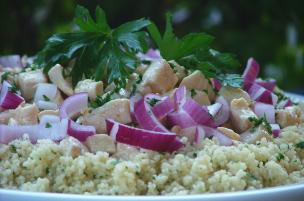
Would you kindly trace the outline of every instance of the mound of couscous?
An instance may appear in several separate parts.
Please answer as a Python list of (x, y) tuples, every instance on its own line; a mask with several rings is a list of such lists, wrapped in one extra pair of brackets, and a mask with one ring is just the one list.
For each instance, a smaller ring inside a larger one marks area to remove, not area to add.
[(304, 126), (294, 126), (283, 129), (281, 137), (268, 141), (264, 138), (255, 144), (240, 144), (227, 147), (218, 145), (216, 141), (206, 139), (199, 149), (187, 146), (180, 152), (173, 155), (154, 152), (139, 152), (135, 155), (128, 158), (124, 157), (110, 157), (108, 153), (103, 152), (91, 153), (87, 152), (74, 157), (67, 155), (61, 146), (49, 140), (40, 140), (34, 145), (26, 138), (13, 141), (9, 145), (1, 147), (0, 178), (0, 188), (18, 189), (30, 191), (39, 191), (73, 193), (84, 193), (106, 195), (137, 195), (196, 194), (210, 192), (236, 191), (257, 189), (300, 182), (304, 182), (304, 149), (298, 145), (304, 141)]

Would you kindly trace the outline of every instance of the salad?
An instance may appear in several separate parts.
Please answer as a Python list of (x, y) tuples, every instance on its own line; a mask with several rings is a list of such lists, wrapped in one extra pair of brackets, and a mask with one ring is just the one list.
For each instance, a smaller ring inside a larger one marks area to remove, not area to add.
[(170, 14), (166, 14), (166, 24), (163, 36), (152, 21), (143, 18), (125, 23), (113, 29), (107, 23), (104, 11), (100, 7), (96, 8), (95, 20), (91, 17), (89, 11), (81, 6), (77, 6), (74, 21), (78, 29), (72, 32), (55, 34), (48, 39), (44, 48), (34, 57), (27, 58), (17, 55), (0, 57), (1, 73), (0, 112), (0, 188), (69, 193), (87, 193), (105, 195), (132, 195), (194, 194), (215, 192), (249, 190), (294, 183), (304, 182), (303, 160), (304, 156), (304, 107), (302, 102), (294, 102), (279, 89), (274, 79), (259, 79), (260, 64), (253, 58), (249, 58), (241, 75), (233, 73), (241, 66), (233, 54), (223, 53), (210, 47), (214, 37), (204, 33), (191, 33), (181, 38), (174, 35)]

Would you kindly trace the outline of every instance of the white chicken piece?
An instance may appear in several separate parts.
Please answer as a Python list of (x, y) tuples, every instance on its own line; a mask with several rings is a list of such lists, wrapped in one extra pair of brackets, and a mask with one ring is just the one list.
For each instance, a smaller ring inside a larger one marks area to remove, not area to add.
[(158, 60), (151, 63), (151, 64), (145, 72), (143, 76), (142, 81), (138, 89), (139, 89), (142, 94), (151, 93), (149, 92), (163, 94), (168, 91), (174, 88), (178, 81), (178, 77), (177, 77), (167, 61), (163, 60)]
[(130, 112), (130, 103), (129, 99), (116, 99), (108, 102), (102, 106), (93, 110), (92, 112), (84, 115), (83, 118), (82, 123), (86, 125), (90, 125), (95, 126), (97, 133), (106, 133), (106, 124), (105, 120), (108, 118), (113, 119), (118, 122), (125, 124), (130, 123), (132, 122)]
[(80, 141), (73, 137), (69, 136), (61, 141), (59, 145), (65, 155), (70, 156), (74, 158), (80, 155), (81, 154), (83, 154), (88, 151), (87, 147), (80, 142)]
[(184, 67), (180, 65), (176, 62), (174, 60), (170, 60), (172, 61), (169, 61), (169, 63), (174, 70), (177, 77), (178, 77), (178, 81), (181, 81), (185, 76), (186, 78), (187, 72), (187, 71)]
[(69, 96), (73, 95), (74, 94), (74, 90), (73, 90), (71, 82), (67, 81), (69, 80), (64, 79), (62, 72), (63, 72), (63, 67), (59, 64), (57, 64), (49, 70), (48, 75), (52, 83), (56, 85), (62, 92)]
[(252, 129), (250, 129), (241, 134), (240, 135), (240, 141), (246, 143), (250, 144), (254, 144), (258, 141), (259, 141), (263, 138), (267, 138), (265, 139), (270, 140), (272, 138), (270, 134), (268, 133), (267, 132), (263, 126), (259, 126), (259, 127)]
[(21, 91), (22, 97), (23, 97), (27, 100), (31, 100), (34, 96), (36, 89), (37, 84), (42, 83), (47, 83), (47, 79), (45, 75), (43, 74), (42, 70), (39, 69), (39, 70), (24, 72), (18, 74), (18, 84)]
[(103, 93), (103, 82), (101, 81), (95, 81), (90, 79), (86, 79), (78, 82), (75, 88), (75, 93), (86, 92), (88, 93), (89, 97), (91, 100), (95, 100), (98, 95), (102, 95)]
[(233, 140), (239, 141), (240, 139), (240, 135), (235, 132), (231, 129), (224, 127), (217, 127), (217, 130), (224, 134), (226, 136)]
[(38, 107), (34, 104), (25, 104), (25, 105), (17, 107), (16, 109), (12, 111), (14, 115), (14, 119), (19, 123), (17, 124), (24, 125), (37, 124), (38, 122), (38, 115), (39, 111)]
[(90, 136), (87, 138), (85, 143), (88, 148), (91, 151), (89, 152), (95, 153), (99, 151), (107, 152), (108, 153), (112, 154), (116, 152), (116, 146), (114, 141), (113, 138), (105, 134), (98, 134), (96, 135)]
[(209, 105), (211, 104), (209, 98), (208, 94), (204, 91), (200, 91), (195, 89), (193, 89), (190, 91), (192, 99), (194, 100), (201, 105)]
[(139, 152), (139, 150), (135, 147), (125, 144), (121, 143), (117, 143), (116, 149), (116, 153), (113, 155), (119, 159), (125, 160), (129, 160), (135, 157)]
[(40, 122), (42, 117), (42, 116), (47, 115), (54, 115), (59, 116), (59, 110), (44, 110), (38, 113), (38, 118)]
[(233, 99), (235, 99), (242, 98), (246, 100), (249, 105), (253, 102), (252, 101), (248, 93), (240, 88), (237, 88), (228, 86), (224, 86), (220, 89), (219, 94), (224, 97), (226, 101), (230, 103)]
[(231, 117), (232, 123), (235, 129), (240, 133), (245, 131), (252, 126), (252, 124), (249, 120), (250, 117), (255, 118), (257, 118), (256, 114), (253, 112), (249, 106), (248, 102), (243, 98), (239, 98), (237, 99), (233, 99), (231, 102), (231, 109), (230, 107), (231, 113)]
[(181, 80), (180, 86), (184, 86), (189, 90), (194, 89), (202, 91), (207, 89), (208, 80), (205, 77), (200, 71), (197, 70), (192, 73)]
[(0, 124), (8, 124), (10, 118), (14, 117), (14, 112), (13, 114), (12, 110), (5, 110), (7, 111), (0, 112)]
[(276, 112), (276, 122), (283, 128), (288, 127), (286, 126), (297, 125), (301, 123), (302, 114), (302, 111), (300, 107), (296, 106), (290, 106), (283, 109), (278, 109)]

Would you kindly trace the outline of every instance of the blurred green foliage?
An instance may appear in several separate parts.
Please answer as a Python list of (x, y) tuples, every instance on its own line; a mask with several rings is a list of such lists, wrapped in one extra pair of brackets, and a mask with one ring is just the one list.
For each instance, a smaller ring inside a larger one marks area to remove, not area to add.
[(215, 48), (236, 54), (243, 65), (245, 65), (247, 58), (251, 56), (256, 58), (262, 66), (263, 72), (262, 77), (275, 77), (284, 89), (291, 90), (304, 91), (304, 84), (302, 80), (304, 76), (304, 1), (298, 0), (258, 0), (254, 1), (242, 0), (232, 0), (228, 1), (218, 0), (140, 0), (77, 0), (73, 1), (67, 0), (32, 0), (28, 1), (18, 0), (0, 0), (0, 20), (1, 24), (0, 39), (0, 54), (10, 54), (15, 53), (33, 55), (42, 48), (46, 39), (56, 32), (64, 32), (74, 28), (72, 22), (75, 7), (78, 3), (93, 11), (98, 4), (105, 10), (110, 24), (114, 27), (124, 22), (141, 17), (147, 17), (151, 19), (162, 28), (164, 28), (164, 16), (166, 11), (171, 11), (173, 15), (174, 26), (176, 34), (180, 36), (190, 32), (204, 31), (216, 37)]

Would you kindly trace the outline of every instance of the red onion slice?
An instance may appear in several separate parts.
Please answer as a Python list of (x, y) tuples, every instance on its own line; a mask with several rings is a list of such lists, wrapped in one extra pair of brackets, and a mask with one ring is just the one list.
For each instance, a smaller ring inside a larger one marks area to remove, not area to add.
[(161, 54), (160, 56), (160, 52), (159, 50), (149, 49), (145, 54), (141, 53), (138, 53), (137, 56), (140, 60), (145, 61), (152, 61), (162, 59)]
[(217, 102), (211, 105), (207, 106), (208, 111), (211, 116), (214, 117), (218, 114), (221, 109), (223, 105), (221, 103), (217, 103)]
[(169, 96), (166, 97), (155, 105), (152, 109), (153, 114), (159, 119), (162, 119), (167, 116), (167, 115), (175, 110), (175, 106), (173, 102)]
[(149, 130), (141, 129), (132, 127), (122, 124), (108, 118), (106, 121), (108, 131), (110, 129), (110, 136), (118, 142), (138, 147), (155, 151), (164, 152), (172, 152), (176, 151), (182, 147), (183, 143), (179, 141), (174, 133), (166, 132), (157, 132)]
[(277, 124), (270, 124), (273, 136), (276, 138), (277, 137), (279, 137), (281, 130), (279, 125)]
[(186, 88), (185, 86), (181, 86), (175, 90), (174, 95), (174, 100), (176, 109), (178, 109), (180, 105), (184, 103), (186, 100), (186, 92), (187, 94)]
[(78, 93), (71, 96), (64, 100), (64, 101), (60, 107), (60, 116), (62, 119), (66, 118), (70, 118), (74, 116), (76, 114), (86, 109), (88, 105), (88, 93)]
[(293, 106), (293, 102), (289, 99), (291, 98), (287, 98), (286, 100), (282, 100), (278, 103), (277, 108), (281, 109), (285, 109), (286, 107)]
[(203, 140), (206, 136), (205, 130), (201, 127), (199, 126), (197, 126), (195, 132), (195, 138), (194, 143), (197, 145), (201, 145)]
[(256, 79), (255, 82), (257, 84), (263, 87), (272, 92), (273, 92), (274, 89), (276, 85), (276, 80), (273, 79), (267, 80)]
[(222, 86), (221, 82), (219, 80), (215, 79), (213, 79), (213, 86), (217, 91), (221, 91), (220, 90)]
[(254, 105), (254, 109), (253, 107), (254, 112), (259, 118), (266, 117), (266, 120), (271, 124), (275, 123), (275, 107), (272, 105), (259, 102), (256, 102)]
[(14, 109), (18, 107), (24, 100), (24, 98), (23, 97), (16, 93), (11, 92), (10, 89), (13, 86), (6, 81), (3, 81), (2, 88), (1, 86), (0, 99), (0, 106), (5, 109)]
[(259, 85), (254, 83), (250, 88), (248, 92), (250, 96), (253, 100), (269, 104), (271, 104), (275, 105), (277, 103), (278, 99), (278, 98), (275, 94), (270, 91)]
[(216, 126), (219, 126), (225, 123), (229, 120), (230, 114), (230, 107), (228, 103), (225, 99), (224, 97), (221, 96), (217, 97), (216, 102), (216, 103), (220, 103), (222, 106), (218, 113), (214, 116), (214, 119), (213, 117)]
[(68, 121), (68, 126), (67, 133), (71, 136), (72, 136), (81, 141), (85, 141), (87, 137), (91, 136), (96, 134), (96, 128), (93, 126), (81, 125), (71, 120)]
[(130, 97), (130, 111), (131, 117), (133, 122), (136, 122), (136, 119), (134, 113), (134, 107), (135, 103), (139, 101), (141, 98), (142, 100), (142, 96), (139, 94), (135, 94), (135, 95)]
[(244, 80), (244, 87), (246, 90), (250, 90), (249, 89), (256, 79), (259, 73), (260, 69), (260, 67), (256, 60), (252, 59), (254, 58), (249, 58), (247, 62), (247, 65), (244, 72), (242, 76)]
[(169, 132), (159, 121), (155, 115), (153, 114), (152, 109), (148, 102), (151, 98), (155, 98), (157, 96), (153, 95), (147, 95), (139, 101), (135, 103), (134, 108), (134, 114), (137, 121), (137, 122), (141, 128), (154, 131), (163, 132)]

